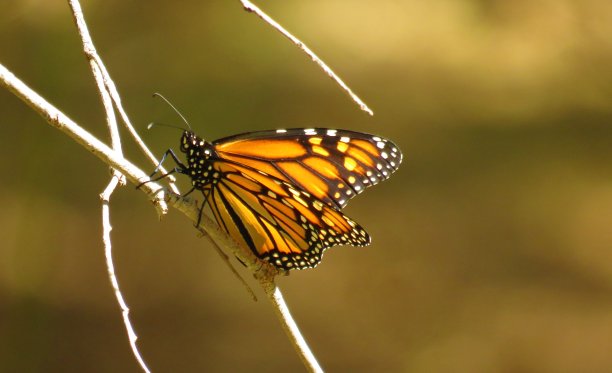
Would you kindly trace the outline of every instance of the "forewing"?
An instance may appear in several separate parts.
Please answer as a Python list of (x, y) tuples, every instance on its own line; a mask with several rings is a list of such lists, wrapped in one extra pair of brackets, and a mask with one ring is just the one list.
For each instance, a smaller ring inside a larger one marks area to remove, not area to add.
[(353, 131), (316, 128), (311, 129), (294, 129), (253, 132), (224, 138), (213, 142), (219, 157), (249, 166), (292, 184), (299, 189), (306, 191), (324, 203), (339, 208), (344, 207), (350, 199), (368, 187), (388, 178), (400, 166), (402, 155), (398, 147), (391, 141), (378, 136)]

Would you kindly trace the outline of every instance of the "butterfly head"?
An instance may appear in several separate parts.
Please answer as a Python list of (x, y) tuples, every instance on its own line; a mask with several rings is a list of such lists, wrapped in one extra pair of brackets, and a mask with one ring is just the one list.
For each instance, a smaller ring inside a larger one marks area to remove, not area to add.
[(185, 130), (181, 138), (181, 145), (180, 149), (183, 153), (187, 154), (187, 157), (190, 162), (192, 158), (208, 158), (213, 155), (214, 150), (211, 144), (205, 140), (195, 134), (194, 132)]
[(187, 162), (187, 166), (184, 173), (187, 173), (192, 178), (194, 186), (199, 186), (200, 183), (206, 183), (210, 176), (211, 164), (207, 161), (216, 154), (213, 145), (195, 134), (191, 131), (187, 130), (183, 132), (181, 139), (180, 151), (186, 154)]

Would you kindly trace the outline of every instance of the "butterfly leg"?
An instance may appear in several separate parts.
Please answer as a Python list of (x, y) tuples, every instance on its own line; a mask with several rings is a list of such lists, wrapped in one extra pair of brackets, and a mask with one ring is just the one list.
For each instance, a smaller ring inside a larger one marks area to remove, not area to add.
[[(166, 159), (168, 155), (170, 155), (174, 161), (176, 163), (177, 167), (175, 167), (175, 173), (177, 170), (180, 174), (183, 170), (186, 170), (187, 168), (179, 159), (176, 155), (172, 149), (168, 149), (163, 155), (158, 165), (150, 176), (151, 177), (157, 173)], [(158, 180), (160, 179), (155, 179)]]
[[(158, 165), (155, 169), (149, 176), (151, 179), (140, 184), (135, 188), (138, 189), (143, 185), (149, 182), (154, 182), (162, 179), (176, 172), (183, 173), (187, 168), (178, 158), (172, 149), (168, 149), (163, 155)], [(155, 178), (151, 178), (160, 171), (159, 170), (169, 154), (178, 166), (176, 167), (165, 174)]]
[[(207, 201), (208, 198), (211, 192), (211, 189), (210, 189), (204, 194), (204, 198), (201, 206), (199, 210), (198, 219), (198, 220), (195, 226), (198, 227), (200, 225), (203, 213), (203, 211), (206, 205)], [(191, 193), (195, 188), (188, 192)]]

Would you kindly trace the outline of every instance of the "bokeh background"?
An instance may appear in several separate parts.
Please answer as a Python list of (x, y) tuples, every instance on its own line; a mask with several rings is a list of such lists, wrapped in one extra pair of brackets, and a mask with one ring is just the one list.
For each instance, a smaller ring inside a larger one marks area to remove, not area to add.
[[(95, 0), (82, 3), (97, 48), (117, 84), (131, 118), (156, 155), (178, 144), (179, 132), (163, 128), (145, 132), (149, 121), (180, 124), (178, 117), (150, 93), (162, 92), (178, 106), (198, 133), (210, 140), (244, 131), (297, 126), (327, 126), (376, 133), (393, 139), (404, 151), (404, 163), (393, 177), (353, 200), (345, 210), (374, 236), (369, 248), (340, 247), (330, 250), (318, 269), (297, 272), (278, 280), (296, 319), (323, 367), (330, 371), (467, 372), (612, 372), (612, 15), (610, 0), (260, 1), (256, 3), (294, 33), (328, 62), (377, 113), (373, 118), (363, 113), (298, 49), (234, 1), (143, 1)], [(53, 129), (11, 94), (0, 89), (0, 372), (137, 372), (106, 272), (100, 236), (101, 207), (98, 196), (110, 178), (107, 167), (59, 131)], [(255, 304), (206, 241), (201, 239), (185, 217), (174, 211), (161, 221), (142, 193), (129, 186), (117, 191), (111, 201), (115, 263), (145, 359), (155, 372), (237, 371), (280, 372), (303, 370), (261, 291), (241, 266), (236, 265), (262, 298)], [(102, 111), (66, 1), (4, 1), (0, 15), (0, 62), (88, 130), (108, 142)], [(124, 141), (127, 156), (145, 169), (152, 169), (129, 140)]]

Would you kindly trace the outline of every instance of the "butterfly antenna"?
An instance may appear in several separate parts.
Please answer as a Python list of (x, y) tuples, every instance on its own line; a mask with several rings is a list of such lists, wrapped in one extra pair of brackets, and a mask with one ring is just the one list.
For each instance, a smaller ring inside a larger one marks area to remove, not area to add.
[(183, 131), (185, 131), (185, 128), (184, 128), (177, 126), (164, 123), (152, 122), (147, 125), (147, 130), (149, 130), (155, 126), (167, 127), (177, 129)]
[[(191, 127), (186, 119), (176, 108), (173, 104), (162, 95), (161, 94), (157, 92), (153, 94), (153, 97), (158, 97), (165, 101), (175, 112), (183, 121), (191, 131)], [(148, 128), (150, 128), (151, 127), (153, 123), (151, 123)], [(171, 127), (173, 126), (166, 125), (166, 126)], [(179, 127), (174, 127), (177, 128)]]

